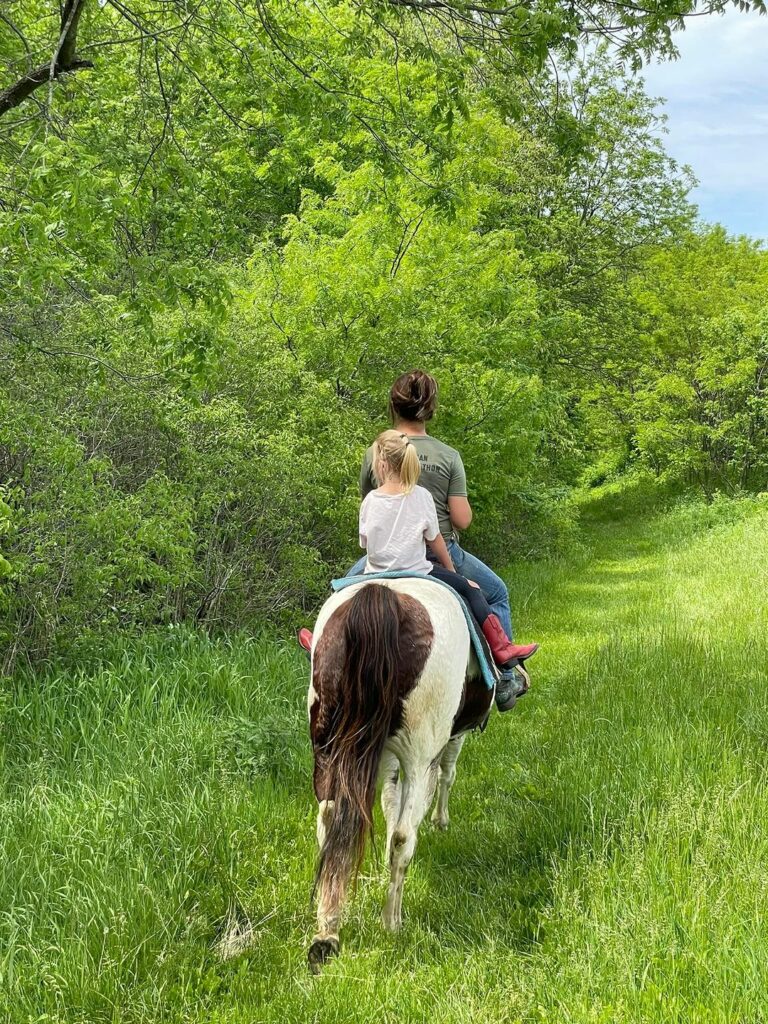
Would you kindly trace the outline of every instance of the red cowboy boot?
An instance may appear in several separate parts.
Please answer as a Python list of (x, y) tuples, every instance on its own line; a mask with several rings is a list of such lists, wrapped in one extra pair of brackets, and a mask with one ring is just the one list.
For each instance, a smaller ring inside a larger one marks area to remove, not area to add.
[(490, 614), (482, 624), (482, 631), (488, 643), (496, 663), (503, 668), (512, 667), (523, 662), (537, 651), (539, 647), (537, 643), (522, 645), (513, 644), (506, 635), (500, 621), (496, 615)]
[(301, 628), (298, 632), (297, 637), (299, 644), (307, 654), (311, 654), (313, 635), (309, 629), (305, 628)]

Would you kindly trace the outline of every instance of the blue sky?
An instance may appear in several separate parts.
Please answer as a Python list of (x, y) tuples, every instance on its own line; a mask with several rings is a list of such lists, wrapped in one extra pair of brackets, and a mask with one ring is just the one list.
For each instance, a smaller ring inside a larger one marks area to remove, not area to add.
[(735, 10), (723, 16), (710, 16), (689, 19), (687, 29), (674, 37), (681, 55), (678, 61), (651, 65), (642, 70), (648, 94), (664, 98), (669, 132), (665, 137), (665, 148), (678, 162), (690, 165), (700, 184), (691, 197), (698, 205), (702, 219), (720, 222), (732, 233), (768, 239), (768, 18)]

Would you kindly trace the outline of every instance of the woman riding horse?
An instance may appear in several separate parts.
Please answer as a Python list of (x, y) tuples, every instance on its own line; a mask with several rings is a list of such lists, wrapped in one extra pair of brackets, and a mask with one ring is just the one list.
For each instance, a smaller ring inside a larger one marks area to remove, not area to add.
[[(437, 404), (438, 387), (435, 378), (419, 369), (402, 374), (394, 383), (390, 391), (389, 411), (394, 428), (407, 435), (416, 448), (421, 465), (420, 485), (431, 493), (437, 509), (440, 531), (445, 541), (456, 572), (479, 585), (488, 602), (491, 612), (498, 617), (506, 636), (513, 637), (509, 597), (505, 582), (478, 558), (465, 550), (459, 542), (459, 532), (468, 528), (474, 516), (467, 496), (466, 476), (460, 452), (427, 433), (426, 425), (433, 417)], [(513, 669), (502, 671), (496, 694), (496, 703), (500, 712), (510, 710), (527, 687)], [(361, 470), (360, 489), (362, 498), (378, 486), (373, 469), (371, 446), (366, 453)], [(365, 571), (365, 558), (361, 558), (346, 575), (359, 575)]]

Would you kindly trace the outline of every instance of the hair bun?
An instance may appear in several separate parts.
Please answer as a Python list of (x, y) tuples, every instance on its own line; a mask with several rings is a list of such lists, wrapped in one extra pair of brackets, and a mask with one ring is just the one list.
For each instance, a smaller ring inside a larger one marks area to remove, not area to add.
[(432, 418), (436, 405), (438, 388), (434, 377), (421, 370), (416, 369), (403, 374), (393, 384), (390, 394), (390, 414), (394, 422), (400, 420), (425, 422)]

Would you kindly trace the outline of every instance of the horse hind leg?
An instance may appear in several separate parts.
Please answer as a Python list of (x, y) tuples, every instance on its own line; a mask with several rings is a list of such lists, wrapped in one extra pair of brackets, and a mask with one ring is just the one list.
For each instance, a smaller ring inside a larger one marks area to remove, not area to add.
[(389, 860), (390, 864), (390, 884), (382, 916), (383, 927), (389, 931), (398, 931), (402, 924), (402, 899), (405, 876), (416, 847), (418, 829), (429, 804), (435, 779), (434, 766), (428, 765), (414, 771), (403, 768), (400, 814), (391, 836)]
[(446, 830), (449, 825), (448, 802), (449, 794), (455, 780), (456, 772), (456, 764), (466, 736), (462, 734), (451, 739), (446, 745), (442, 752), (439, 762), (439, 773), (437, 791), (437, 798), (431, 818), (432, 823), (441, 830)]
[[(308, 952), (308, 960), (311, 971), (316, 974), (320, 972), (326, 961), (339, 952), (339, 928), (346, 884), (331, 886), (326, 880), (321, 880), (318, 887), (317, 918), (317, 933), (313, 939)], [(321, 851), (333, 817), (334, 800), (322, 800), (319, 805), (317, 821), (317, 834), (318, 844)]]
[(386, 825), (386, 863), (390, 862), (393, 835), (400, 816), (402, 804), (402, 789), (400, 781), (400, 765), (396, 755), (386, 750), (382, 759), (381, 776), (382, 780), (381, 801), (382, 810)]

